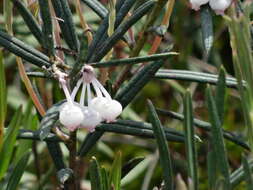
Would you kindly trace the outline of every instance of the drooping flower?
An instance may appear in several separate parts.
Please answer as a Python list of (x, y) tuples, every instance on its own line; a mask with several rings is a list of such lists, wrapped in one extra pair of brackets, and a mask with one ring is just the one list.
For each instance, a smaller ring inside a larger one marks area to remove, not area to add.
[[(93, 67), (89, 66), (90, 65), (85, 65), (82, 70), (82, 77), (78, 81), (76, 86), (73, 90), (71, 96), (73, 100), (74, 100), (79, 88), (82, 84), (82, 90), (79, 105), (82, 110), (84, 117), (82, 122), (80, 125), (81, 128), (85, 128), (92, 132), (98, 124), (104, 120), (108, 122), (114, 121), (122, 112), (122, 108), (121, 104), (117, 101), (112, 99), (110, 95), (103, 86), (96, 78), (95, 73)], [(93, 87), (95, 93), (92, 99), (91, 87)], [(87, 101), (87, 105), (85, 104)]]
[(231, 5), (232, 1), (233, 0), (210, 0), (209, 3), (210, 7), (214, 10), (217, 15), (224, 15), (224, 11)]
[(95, 89), (97, 97), (93, 98), (91, 101), (91, 107), (92, 107), (97, 111), (98, 111), (103, 119), (108, 122), (114, 121), (121, 113), (122, 112), (122, 108), (121, 104), (117, 101), (112, 99), (108, 92), (106, 90), (99, 82), (95, 77), (92, 83)]
[(79, 106), (77, 106), (74, 102), (71, 97), (68, 89), (66, 83), (65, 77), (67, 76), (66, 74), (59, 71), (58, 70), (56, 74), (58, 78), (58, 79), (66, 97), (67, 101), (61, 106), (59, 114), (59, 119), (62, 125), (63, 125), (71, 131), (72, 131), (76, 130), (81, 123), (84, 117), (82, 111)]

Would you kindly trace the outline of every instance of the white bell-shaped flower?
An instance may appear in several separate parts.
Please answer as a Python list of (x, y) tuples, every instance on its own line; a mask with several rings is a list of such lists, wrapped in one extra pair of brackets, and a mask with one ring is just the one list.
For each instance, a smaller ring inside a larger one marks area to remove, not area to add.
[(122, 112), (122, 108), (121, 104), (117, 101), (112, 99), (110, 95), (99, 81), (95, 78), (92, 80), (92, 84), (96, 92), (97, 97), (92, 99), (90, 104), (95, 110), (99, 112), (102, 118), (108, 122), (114, 121), (121, 113)]
[(209, 0), (190, 0), (190, 1), (192, 8), (192, 9), (196, 10), (196, 11), (200, 9), (200, 6), (205, 4), (209, 2)]
[(65, 81), (66, 74), (59, 71), (56, 73), (67, 100), (67, 102), (62, 105), (59, 110), (59, 122), (71, 131), (73, 131), (77, 129), (81, 123), (84, 117), (81, 109), (72, 99), (69, 92), (66, 83), (66, 79)]
[(94, 132), (95, 127), (100, 123), (101, 123), (102, 119), (99, 113), (93, 109), (86, 106), (85, 105), (82, 109), (83, 116), (84, 116), (80, 126), (81, 128), (85, 128), (89, 130), (90, 132)]
[(104, 97), (97, 97), (91, 100), (91, 107), (95, 109), (96, 111), (100, 113), (101, 117), (108, 122), (114, 121), (121, 113), (122, 112), (122, 108), (121, 104), (117, 101), (116, 100), (108, 99)]
[(76, 130), (81, 123), (83, 121), (84, 117), (83, 113), (79, 106), (73, 104), (68, 102), (65, 102), (60, 109), (59, 118), (59, 119), (61, 123), (62, 124), (71, 131), (72, 131)]
[[(76, 95), (81, 85), (82, 85), (82, 89), (79, 106), (81, 107), (84, 118), (80, 126), (79, 127), (87, 129), (92, 132), (98, 124), (104, 120), (108, 122), (114, 121), (122, 112), (122, 108), (121, 104), (117, 101), (112, 99), (110, 95), (103, 86), (96, 78), (95, 75), (94, 70), (91, 66), (85, 65), (82, 70), (82, 78), (78, 80), (76, 86), (73, 90), (70, 98), (74, 101)], [(91, 88), (95, 89), (95, 93), (92, 98)]]
[(224, 11), (231, 5), (232, 1), (233, 0), (210, 0), (209, 3), (210, 7), (214, 10), (217, 15), (224, 15)]

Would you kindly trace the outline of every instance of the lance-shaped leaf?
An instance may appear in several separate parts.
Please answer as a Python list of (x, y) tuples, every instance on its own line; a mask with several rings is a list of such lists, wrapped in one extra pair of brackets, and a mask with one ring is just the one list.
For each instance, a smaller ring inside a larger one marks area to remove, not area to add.
[(5, 33), (1, 31), (0, 32), (0, 45), (16, 55), (37, 66), (42, 67), (44, 66), (49, 67), (50, 65), (49, 59), (47, 56), (36, 50), (32, 47), (24, 43), (16, 38)]
[(122, 178), (123, 178), (134, 168), (141, 162), (144, 160), (144, 157), (138, 157), (134, 158), (130, 160), (126, 163), (124, 165), (122, 168)]
[[(217, 75), (199, 72), (190, 71), (184, 70), (173, 70), (161, 69), (156, 73), (155, 78), (162, 79), (170, 79), (181, 80), (189, 82), (192, 82), (207, 83), (216, 85), (218, 82), (218, 77)], [(226, 77), (226, 86), (230, 88), (237, 88), (237, 86), (238, 84), (236, 79), (231, 77)], [(246, 84), (245, 81), (243, 82), (244, 86)]]
[(201, 24), (202, 36), (204, 47), (206, 57), (207, 56), (208, 56), (213, 44), (214, 37), (213, 32), (213, 25), (211, 11), (208, 5), (202, 7), (200, 13), (201, 11)]
[(54, 0), (50, 1), (52, 2), (56, 15), (60, 20), (59, 19), (59, 24), (60, 26), (62, 35), (65, 40), (65, 41), (71, 49), (77, 52), (79, 51), (79, 42), (73, 21), (73, 16), (72, 14), (67, 0)]
[(90, 59), (88, 61), (89, 63), (94, 62), (100, 61), (111, 49), (117, 42), (117, 41), (121, 39), (123, 35), (127, 32), (130, 27), (132, 26), (139, 20), (152, 8), (155, 3), (155, 1), (151, 0), (146, 2), (131, 15), (133, 16), (130, 17), (116, 29), (112, 36), (109, 37), (102, 45), (98, 47), (98, 52), (94, 52), (94, 53)]
[(63, 161), (63, 155), (61, 149), (59, 145), (59, 143), (55, 142), (47, 142), (47, 146), (50, 154), (57, 170), (61, 170), (61, 169), (65, 168), (65, 165)]
[(36, 20), (29, 10), (26, 7), (20, 0), (12, 0), (14, 5), (17, 9), (21, 15), (24, 21), (31, 32), (38, 41), (41, 45), (43, 40), (42, 37), (42, 32), (40, 27)]
[(19, 182), (25, 170), (28, 163), (29, 158), (30, 156), (30, 152), (26, 152), (18, 162), (16, 166), (14, 168), (12, 172), (8, 181), (8, 182), (6, 190), (13, 190), (17, 189)]
[(60, 109), (62, 105), (65, 101), (62, 101), (58, 103), (53, 105), (50, 109), (47, 110), (46, 114), (43, 118), (40, 125), (39, 134), (40, 139), (43, 140), (49, 135), (51, 130), (54, 126), (58, 119), (59, 115), (59, 109)]
[(121, 182), (121, 186), (123, 187), (133, 182), (141, 176), (139, 175), (142, 175), (146, 170), (150, 164), (151, 164), (152, 160), (151, 156), (149, 156), (147, 157), (136, 165), (133, 169), (128, 172), (127, 175), (124, 176), (124, 178), (122, 178)]
[(3, 56), (2, 51), (0, 51), (0, 93), (1, 91), (0, 96), (0, 153), (2, 147), (4, 135), (4, 126), (6, 114), (7, 106), (7, 93), (6, 88), (5, 71), (4, 67)]
[[(117, 121), (116, 123), (106, 124), (100, 124), (100, 125), (96, 127), (96, 131), (93, 133), (89, 133), (86, 137), (80, 148), (78, 155), (82, 157), (86, 155), (97, 142), (105, 132), (112, 132), (120, 134), (124, 134), (143, 137), (144, 138), (154, 138), (154, 134), (152, 128), (150, 124), (141, 124), (140, 122), (130, 121)], [(184, 138), (183, 134), (177, 131), (166, 129), (164, 127), (166, 139), (169, 141), (178, 142), (184, 142)]]
[(82, 157), (86, 155), (96, 144), (99, 139), (101, 138), (104, 133), (103, 131), (96, 131), (92, 133), (89, 133), (85, 138), (78, 152), (78, 156)]
[[(150, 123), (145, 122), (141, 122), (130, 120), (123, 120), (119, 119), (113, 123), (121, 125), (129, 126), (134, 128), (138, 128), (152, 130), (153, 128), (152, 129), (152, 124)], [(173, 134), (180, 137), (184, 137), (184, 134), (181, 132), (172, 128), (167, 127), (163, 127), (163, 130), (167, 133)]]
[[(20, 132), (19, 133), (17, 137), (18, 139), (22, 139), (33, 140), (41, 141), (39, 134), (39, 131), (26, 130), (22, 129), (18, 131)], [(48, 141), (59, 142), (63, 140), (61, 139), (53, 133), (49, 133), (47, 137), (42, 140), (44, 141)]]
[(131, 78), (127, 85), (118, 91), (115, 97), (121, 104), (124, 107), (126, 107), (132, 100), (143, 88), (153, 77), (154, 75), (161, 66), (162, 68), (163, 62), (164, 61), (157, 61), (159, 62), (155, 62), (145, 65), (145, 67), (135, 75)]
[(220, 123), (223, 124), (224, 116), (224, 107), (225, 101), (226, 85), (226, 80), (225, 71), (223, 67), (220, 70), (218, 81), (216, 89), (216, 93), (215, 100), (217, 108), (218, 113), (219, 115)]
[[(138, 136), (145, 138), (154, 138), (154, 134), (152, 130), (153, 129), (141, 128), (137, 127), (139, 126), (130, 125), (112, 124), (103, 124), (96, 127), (97, 132), (98, 131), (108, 132), (112, 132), (121, 134), (125, 134), (129, 135)], [(180, 142), (184, 142), (184, 136), (176, 134), (171, 133), (166, 131), (165, 134), (166, 137), (168, 141)]]
[(122, 157), (122, 156), (121, 152), (118, 152), (115, 157), (114, 161), (111, 168), (109, 179), (109, 183), (113, 188), (114, 189), (116, 190), (120, 190), (121, 174)]
[(105, 18), (108, 13), (108, 10), (97, 0), (82, 0), (83, 4), (84, 3), (96, 13), (99, 17), (104, 18)]
[(95, 157), (92, 157), (91, 161), (90, 162), (89, 170), (91, 185), (91, 190), (102, 190), (103, 185), (102, 182), (101, 168)]
[[(32, 110), (33, 106), (32, 101), (29, 100), (23, 115), (22, 121), (22, 125), (25, 130), (33, 130), (37, 129), (38, 124), (38, 120), (37, 115), (34, 115)], [(16, 163), (24, 154), (25, 153), (32, 148), (33, 141), (21, 140), (19, 140), (19, 145), (16, 149), (15, 154), (15, 159), (12, 161)], [(20, 129), (18, 134), (17, 139), (19, 139)]]
[(91, 66), (99, 68), (102, 67), (121, 66), (128, 64), (136, 64), (140, 63), (153, 61), (164, 60), (172, 56), (177, 55), (179, 54), (175, 52), (166, 52), (168, 53), (163, 53), (150, 55), (138, 57), (128, 58), (124, 59), (120, 59), (108, 61), (103, 62), (95, 63), (90, 64)]
[(184, 98), (184, 124), (185, 138), (187, 154), (188, 169), (188, 173), (192, 181), (192, 188), (194, 189), (198, 189), (198, 181), (197, 162), (197, 155), (195, 139), (195, 133), (193, 123), (193, 116), (192, 103), (191, 96), (189, 91), (187, 91)]
[(69, 75), (70, 79), (70, 83), (71, 87), (74, 87), (80, 76), (78, 74), (83, 66), (84, 61), (85, 62), (87, 54), (88, 48), (88, 40), (86, 36), (82, 35), (80, 38), (80, 48), (79, 52), (77, 56), (77, 59)]
[(231, 189), (230, 179), (230, 174), (229, 167), (226, 150), (222, 133), (222, 126), (219, 117), (219, 115), (213, 95), (212, 95), (210, 87), (208, 87), (207, 90), (207, 99), (208, 111), (210, 122), (212, 126), (211, 130), (212, 134), (212, 141), (216, 155), (219, 155), (219, 159), (217, 159), (218, 164), (219, 166), (219, 170), (224, 178), (225, 182), (225, 185), (226, 189)]
[(103, 167), (101, 167), (101, 171), (102, 185), (102, 190), (109, 190), (110, 188), (109, 179), (108, 174), (105, 168)]
[[(234, 134), (231, 132), (230, 132), (223, 130), (223, 134), (224, 138), (225, 138), (230, 141), (242, 147), (247, 150), (250, 150), (249, 146), (239, 137), (238, 137)], [(159, 114), (167, 116), (181, 121), (185, 120), (183, 115), (172, 111), (168, 111), (161, 109), (157, 109), (157, 111)], [(195, 119), (194, 120), (194, 125), (199, 128), (203, 129), (207, 131), (210, 131), (211, 129), (211, 124), (207, 122), (201, 120)]]
[(166, 140), (165, 133), (163, 129), (160, 121), (153, 105), (151, 101), (148, 101), (149, 118), (152, 124), (152, 125), (154, 132), (159, 151), (161, 168), (162, 168), (163, 172), (164, 180), (164, 188), (167, 190), (173, 189), (173, 178), (172, 167), (171, 158), (168, 145)]
[[(243, 164), (241, 167), (237, 169), (231, 174), (230, 178), (231, 186), (235, 187), (236, 186), (246, 179), (246, 175), (245, 171), (243, 167)], [(252, 173), (253, 169), (253, 162), (251, 161), (249, 161), (249, 167)]]
[(4, 175), (7, 170), (11, 159), (15, 144), (17, 135), (18, 135), (18, 130), (20, 126), (21, 119), (22, 113), (22, 109), (20, 106), (15, 113), (6, 133), (3, 144), (0, 154), (0, 180), (2, 179)]
[(42, 21), (42, 25), (43, 41), (43, 45), (46, 50), (47, 48), (48, 53), (50, 57), (55, 55), (54, 42), (53, 33), (53, 29), (52, 18), (50, 12), (49, 4), (48, 0), (38, 0), (40, 9), (40, 13)]
[[(94, 52), (97, 48), (99, 46), (108, 38), (108, 35), (106, 31), (108, 30), (109, 22), (109, 13), (103, 20), (103, 21), (100, 25), (89, 47), (87, 56), (87, 60), (89, 60)], [(121, 0), (116, 2), (116, 13), (115, 28), (117, 28), (125, 17), (128, 12), (133, 5), (135, 0)]]
[(217, 160), (215, 154), (215, 152), (211, 146), (211, 150), (208, 151), (207, 158), (207, 165), (208, 181), (208, 186), (210, 190), (214, 190), (215, 186), (217, 182)]
[(243, 155), (242, 159), (243, 167), (244, 171), (247, 184), (247, 186), (248, 190), (252, 190), (253, 189), (253, 185), (252, 172), (250, 168), (249, 162), (248, 161), (245, 155), (244, 157)]

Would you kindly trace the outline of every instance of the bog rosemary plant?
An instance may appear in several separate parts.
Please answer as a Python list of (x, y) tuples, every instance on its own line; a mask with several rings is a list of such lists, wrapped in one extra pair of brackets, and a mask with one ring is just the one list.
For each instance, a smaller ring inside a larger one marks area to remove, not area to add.
[[(162, 0), (107, 0), (77, 0), (73, 1), (61, 0), (4, 0), (0, 7), (4, 8), (0, 28), (0, 189), (58, 189), (73, 190), (90, 189), (95, 190), (146, 189), (172, 190), (196, 189), (253, 189), (252, 174), (253, 167), (252, 156), (253, 139), (252, 106), (253, 71), (252, 64), (252, 9), (253, 3), (249, 1), (215, 0), (192, 0), (186, 1)], [(56, 176), (57, 182), (53, 180)]]

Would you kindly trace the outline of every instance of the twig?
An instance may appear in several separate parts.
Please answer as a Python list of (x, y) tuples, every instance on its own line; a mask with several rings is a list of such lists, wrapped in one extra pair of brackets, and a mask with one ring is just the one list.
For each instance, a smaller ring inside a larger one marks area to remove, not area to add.
[(69, 187), (71, 190), (75, 190), (79, 189), (79, 185), (80, 185), (76, 177), (77, 173), (78, 173), (77, 156), (76, 139), (77, 132), (75, 131), (70, 133), (70, 140), (67, 144), (67, 146), (69, 150), (69, 168), (73, 170), (74, 177), (72, 178), (68, 181)]

